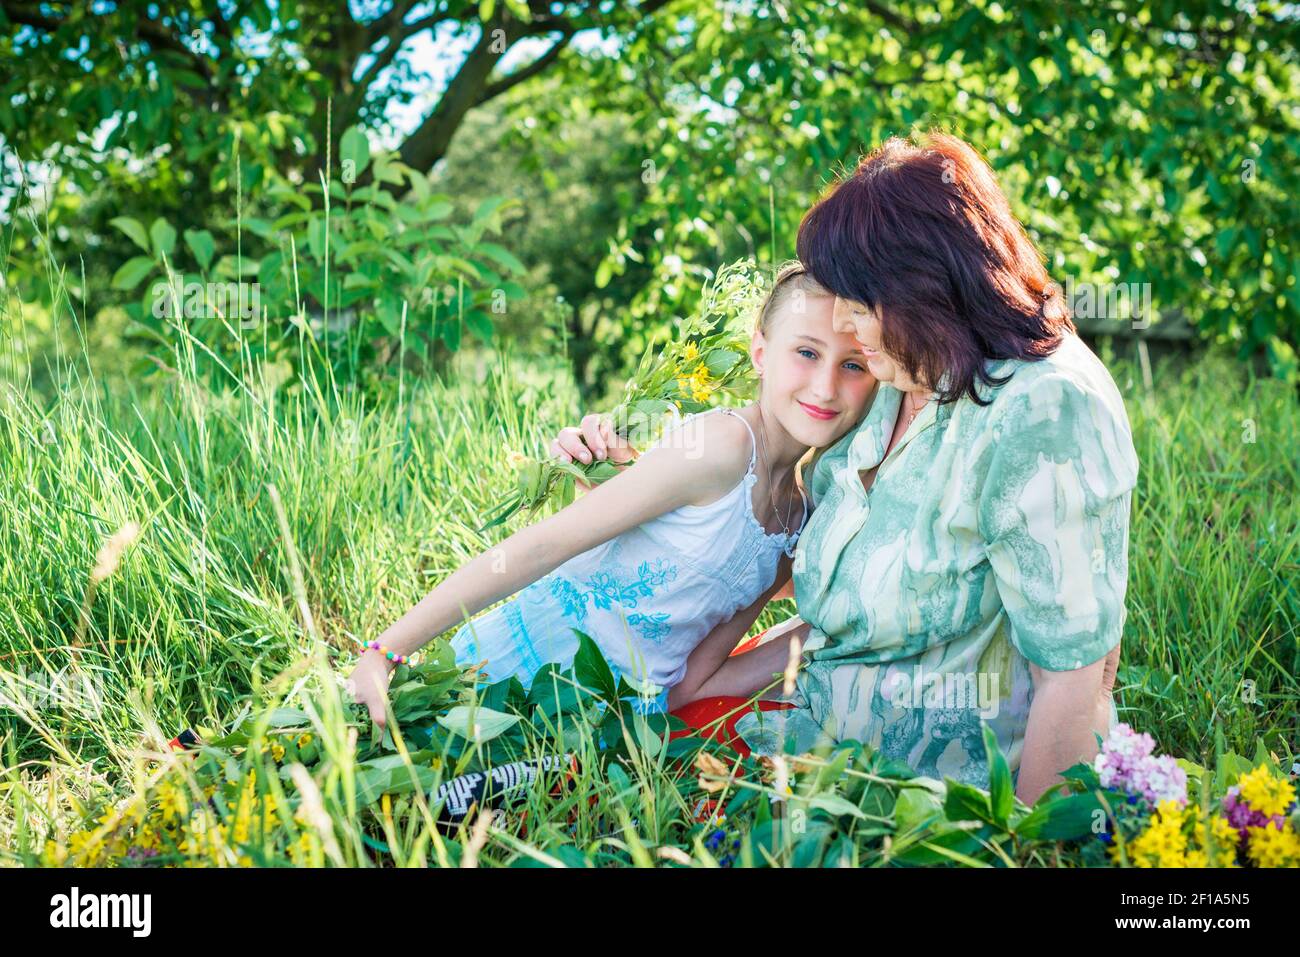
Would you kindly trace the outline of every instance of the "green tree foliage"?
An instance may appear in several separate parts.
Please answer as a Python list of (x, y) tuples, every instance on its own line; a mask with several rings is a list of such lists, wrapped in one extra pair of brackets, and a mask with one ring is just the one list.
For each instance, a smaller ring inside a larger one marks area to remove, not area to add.
[[(1149, 288), (1155, 325), (1118, 323), (1128, 333), (1171, 335), (1179, 324), (1269, 358), (1279, 373), (1295, 375), (1300, 309), (1294, 202), (1300, 146), (1300, 21), (1290, 4), (1233, 0), (1024, 0), (901, 0), (701, 3), (696, 0), (645, 0), (636, 6), (532, 2), (345, 4), (233, 2), (158, 6), (137, 0), (91, 5), (0, 0), (10, 34), (0, 37), (0, 134), (21, 157), (52, 159), (61, 171), (47, 207), (64, 254), (93, 249), (90, 265), (118, 270), (134, 253), (109, 221), (127, 210), (144, 223), (161, 214), (180, 231), (214, 229), (213, 210), (272, 203), (272, 184), (295, 188), (341, 160), (344, 131), (355, 124), (378, 128), (388, 106), (432, 90), (438, 95), (397, 147), (399, 161), (420, 172), (453, 158), (450, 144), (475, 111), (496, 104), (510, 124), (538, 124), (519, 160), (563, 153), (571, 124), (615, 116), (627, 132), (592, 150), (602, 167), (600, 205), (593, 207), (605, 249), (591, 276), (598, 291), (625, 275), (639, 291), (618, 320), (633, 341), (686, 311), (716, 264), (750, 253), (776, 260), (790, 255), (799, 217), (836, 171), (888, 136), (935, 124), (964, 135), (987, 154), (1059, 281)], [(434, 35), (453, 66), (439, 86), (409, 58), (414, 38)], [(548, 80), (563, 94), (535, 97)], [(592, 268), (584, 256), (571, 256), (572, 268)]]
[(567, 86), (553, 77), (534, 85), (527, 97), (511, 97), (499, 108), (486, 108), (470, 119), (433, 176), (433, 188), (454, 198), (460, 216), (468, 216), (484, 197), (500, 194), (516, 202), (502, 239), (531, 270), (524, 281), (527, 299), (509, 306), (509, 316), (494, 317), (501, 332), (529, 351), (552, 350), (567, 355), (584, 403), (598, 401), (605, 386), (623, 370), (624, 355), (635, 355), (627, 341), (661, 324), (628, 322), (626, 307), (651, 280), (651, 270), (634, 262), (598, 286), (597, 275), (612, 250), (644, 248), (654, 241), (652, 226), (631, 235), (620, 224), (621, 211), (643, 201), (647, 187), (639, 179), (626, 177), (622, 162), (610, 162), (610, 156), (633, 149), (628, 118), (586, 110), (549, 130), (538, 120), (554, 103), (568, 98)]
[[(237, 250), (217, 258), (217, 243), (209, 230), (185, 230), (181, 250), (176, 229), (159, 216), (147, 230), (141, 221), (122, 215), (111, 222), (142, 251), (117, 269), (111, 286), (130, 293), (149, 277), (141, 301), (127, 306), (134, 331), (168, 352), (180, 322), (194, 338), (238, 364), (244, 352), (273, 351), (302, 363), (315, 358), (352, 381), (363, 368), (407, 360), (407, 353), (437, 360), (459, 349), (467, 332), (487, 344), (494, 336), (494, 323), (525, 290), (513, 279), (526, 269), (512, 252), (488, 238), (501, 231), (503, 218), (516, 201), (487, 196), (462, 218), (454, 218), (450, 196), (432, 191), (426, 177), (382, 151), (372, 157), (365, 133), (353, 127), (341, 139), (343, 179), (314, 185), (296, 191), (273, 185), (269, 192), (290, 210), (274, 220), (252, 217), (235, 224), (250, 233)], [(409, 186), (409, 193), (398, 202), (383, 184)], [(299, 337), (285, 336), (295, 328), (312, 337), (310, 354)], [(357, 177), (368, 170), (374, 175), (368, 186), (354, 187)]]
[[(641, 154), (623, 158), (625, 177), (647, 177), (652, 188), (623, 209), (630, 231), (663, 230), (664, 240), (641, 250), (656, 273), (634, 307), (643, 317), (684, 310), (701, 274), (737, 252), (770, 242), (774, 259), (790, 254), (799, 218), (836, 171), (852, 165), (861, 151), (917, 126), (940, 125), (968, 138), (987, 155), (1059, 282), (1149, 283), (1152, 306), (1162, 319), (1138, 334), (1156, 334), (1182, 319), (1210, 338), (1237, 344), (1243, 353), (1264, 350), (1279, 373), (1294, 375), (1300, 331), (1300, 265), (1294, 197), (1300, 187), (1300, 63), (1296, 62), (1300, 20), (1289, 5), (1206, 1), (1133, 3), (870, 0), (864, 3), (731, 4), (698, 9), (689, 20), (654, 19), (614, 56), (585, 61), (607, 109), (633, 118)], [(616, 253), (608, 261), (616, 273), (626, 258)]]

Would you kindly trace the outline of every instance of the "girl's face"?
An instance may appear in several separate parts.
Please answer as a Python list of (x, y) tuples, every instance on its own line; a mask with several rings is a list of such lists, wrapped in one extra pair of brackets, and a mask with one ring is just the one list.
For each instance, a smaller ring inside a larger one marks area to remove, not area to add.
[(799, 442), (810, 447), (828, 447), (858, 424), (873, 394), (877, 380), (870, 372), (859, 345), (850, 332), (838, 332), (833, 323), (834, 298), (828, 295), (804, 295), (786, 304), (770, 322), (768, 333), (754, 332), (750, 355), (763, 380), (762, 395), (764, 414), (773, 413), (788, 433)]
[(882, 327), (877, 311), (862, 303), (836, 297), (833, 310), (833, 324), (836, 332), (855, 336), (871, 372), (879, 381), (886, 382), (903, 391), (926, 391), (922, 385), (911, 378), (899, 362), (882, 351)]

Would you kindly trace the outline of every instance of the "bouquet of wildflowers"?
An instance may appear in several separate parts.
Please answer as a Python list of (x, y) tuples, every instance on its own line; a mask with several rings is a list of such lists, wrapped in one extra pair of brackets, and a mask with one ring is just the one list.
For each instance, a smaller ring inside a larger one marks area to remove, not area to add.
[[(708, 409), (715, 399), (725, 395), (744, 400), (752, 396), (755, 380), (748, 355), (753, 319), (771, 280), (748, 259), (722, 267), (703, 292), (700, 305), (691, 316), (678, 322), (675, 337), (656, 352), (653, 345), (647, 349), (611, 417), (615, 432), (637, 446), (652, 441), (682, 415)], [(555, 498), (562, 507), (573, 500), (575, 481), (596, 485), (618, 474), (618, 469), (606, 460), (587, 464), (532, 458), (513, 451), (509, 459), (516, 472), (516, 488), (494, 511), (480, 532), (502, 523), (520, 509), (534, 510)]]
[[(1241, 865), (1260, 867), (1300, 867), (1300, 820), (1294, 784), (1272, 767), (1265, 754), (1258, 757), (1253, 766), (1233, 754), (1224, 755), (1217, 776), (1189, 762), (1155, 754), (1152, 736), (1136, 732), (1125, 723), (1114, 727), (1088, 774), (1072, 776), (1089, 787), (1102, 789), (1111, 825), (1096, 834), (1098, 841), (1084, 853), (1095, 862), (1144, 867), (1233, 867)], [(1210, 795), (1213, 779), (1231, 780), (1237, 780), (1217, 802)], [(1190, 802), (1188, 796), (1189, 770), (1199, 786), (1200, 802)]]

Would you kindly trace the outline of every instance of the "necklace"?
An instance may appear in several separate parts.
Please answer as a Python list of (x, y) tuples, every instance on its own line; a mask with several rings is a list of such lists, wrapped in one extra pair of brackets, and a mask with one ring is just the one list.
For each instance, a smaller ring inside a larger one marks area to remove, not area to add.
[[(929, 401), (928, 396), (920, 402), (909, 414), (905, 428), (909, 428), (923, 407)], [(910, 400), (912, 393), (907, 393), (907, 396)]]
[(789, 523), (793, 508), (792, 503), (788, 504), (784, 521), (781, 516), (774, 493), (774, 486), (770, 458), (767, 451), (764, 422), (761, 408), (756, 403), (755, 407), (758, 413), (759, 423), (760, 452), (768, 473), (768, 486), (769, 496), (775, 516), (780, 524), (787, 538), (791, 535)]

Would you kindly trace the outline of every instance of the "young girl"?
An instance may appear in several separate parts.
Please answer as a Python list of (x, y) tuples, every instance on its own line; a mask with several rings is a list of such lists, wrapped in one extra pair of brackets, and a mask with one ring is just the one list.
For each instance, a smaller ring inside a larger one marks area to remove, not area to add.
[(859, 422), (876, 386), (855, 338), (832, 329), (833, 298), (795, 263), (783, 267), (758, 315), (749, 353), (761, 381), (759, 400), (738, 410), (717, 408), (690, 416), (617, 476), (596, 487), (554, 515), (521, 530), (458, 569), (377, 638), (380, 649), (367, 648), (349, 680), (355, 696), (380, 726), (385, 723), (386, 682), (396, 657), (407, 656), (444, 631), (509, 595), (509, 601), (462, 626), (451, 641), (460, 665), (483, 664), (485, 679), (495, 682), (516, 675), (526, 688), (545, 662), (569, 668), (579, 645), (574, 628), (591, 636), (617, 673), (653, 698), (653, 711), (678, 706), (691, 699), (665, 689), (683, 687), (688, 656), (716, 627), (742, 637), (771, 597), (789, 580), (794, 546), (809, 510), (796, 478), (797, 464), (810, 447), (828, 447)]

